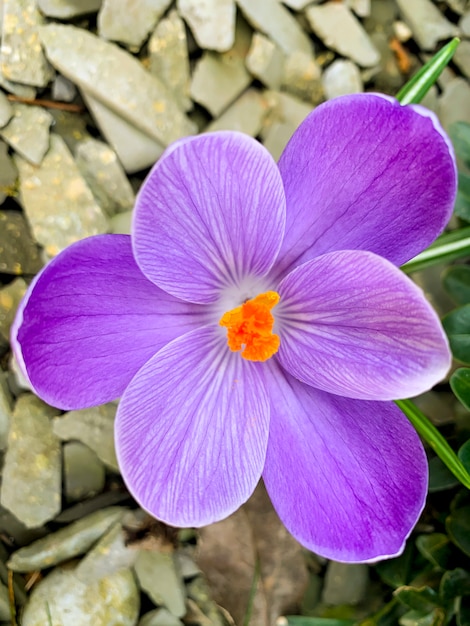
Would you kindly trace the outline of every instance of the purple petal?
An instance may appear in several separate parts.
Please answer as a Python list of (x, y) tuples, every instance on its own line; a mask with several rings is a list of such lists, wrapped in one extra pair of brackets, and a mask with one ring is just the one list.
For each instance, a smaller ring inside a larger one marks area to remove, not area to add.
[(176, 337), (204, 323), (202, 307), (178, 301), (146, 279), (135, 263), (132, 253), (130, 237), (123, 235), (104, 235), (89, 238), (78, 242), (65, 250), (47, 265), (32, 285), (18, 312), (12, 335), (12, 345), (37, 394), (49, 404), (65, 409), (77, 409), (110, 401), (120, 396), (140, 367), (164, 345)]
[(427, 488), (427, 466), (424, 451), (416, 433), (403, 414), (391, 403), (358, 401), (331, 395), (304, 385), (279, 370), (268, 388), (271, 401), (271, 425), (266, 462), (263, 477), (274, 506), (287, 529), (307, 548), (327, 558), (348, 562), (372, 561), (400, 554), (407, 538), (423, 509)]
[(342, 251), (324, 255), (297, 268), (282, 281), (278, 289), (281, 299), (276, 315), (281, 342), (278, 354), (282, 366), (301, 381), (332, 393), (365, 400), (388, 400), (415, 396), (429, 389), (446, 375), (451, 362), (447, 339), (436, 314), (420, 289), (396, 267), (384, 259), (368, 252), (360, 251)]
[(153, 169), (144, 183), (137, 199), (134, 223), (133, 242), (137, 262), (146, 276), (167, 292), (188, 301), (206, 303), (217, 300), (221, 289), (228, 286), (241, 285), (247, 276), (262, 277), (268, 272), (276, 257), (283, 237), (285, 218), (285, 201), (283, 187), (278, 169), (269, 153), (255, 140), (236, 132), (219, 132), (186, 139), (170, 147)]
[(158, 519), (175, 526), (201, 526), (221, 519), (233, 512), (251, 495), (261, 475), (266, 453), (269, 421), (269, 405), (260, 372), (260, 364), (249, 363), (227, 349), (225, 339), (217, 329), (206, 327), (189, 333), (166, 346), (140, 370), (125, 392), (119, 406), (116, 424), (116, 446), (121, 471), (130, 491), (141, 506)]
[(274, 271), (279, 275), (297, 265), (323, 253), (339, 249), (366, 249), (381, 255), (398, 265), (407, 261), (425, 248), (441, 233), (451, 214), (456, 191), (456, 168), (450, 144), (434, 115), (420, 107), (402, 106), (395, 101), (372, 94), (358, 94), (335, 99), (316, 108), (295, 132), (280, 159), (279, 166), (285, 187), (287, 206), (286, 235)]

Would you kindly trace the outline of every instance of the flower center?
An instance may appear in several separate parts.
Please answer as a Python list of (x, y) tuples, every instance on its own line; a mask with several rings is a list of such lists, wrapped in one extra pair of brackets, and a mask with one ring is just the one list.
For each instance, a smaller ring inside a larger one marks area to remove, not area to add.
[(242, 357), (251, 361), (265, 361), (274, 355), (279, 350), (280, 340), (279, 335), (273, 334), (274, 318), (270, 310), (277, 305), (280, 298), (278, 292), (268, 291), (246, 301), (240, 306), (225, 313), (220, 320), (220, 325), (227, 328), (227, 340), (229, 348), (234, 352), (242, 350)]

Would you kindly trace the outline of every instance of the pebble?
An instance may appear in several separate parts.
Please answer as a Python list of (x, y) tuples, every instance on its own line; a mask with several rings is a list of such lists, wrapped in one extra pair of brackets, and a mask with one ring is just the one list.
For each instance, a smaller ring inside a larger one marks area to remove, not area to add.
[(3, 19), (1, 49), (1, 71), (5, 79), (22, 83), (33, 86), (45, 87), (53, 77), (53, 71), (44, 55), (39, 38), (38, 31), (44, 20), (37, 8), (36, 0), (3, 0)]
[(284, 66), (282, 85), (285, 90), (302, 99), (308, 101), (315, 103), (320, 103), (324, 98), (323, 88), (320, 80), (321, 76), (321, 71), (319, 66), (311, 55), (298, 51), (287, 56)]
[(235, 5), (234, 0), (177, 0), (177, 7), (181, 16), (188, 24), (193, 34), (196, 41), (201, 48), (223, 52), (228, 50), (234, 45), (235, 31)]
[(137, 626), (183, 626), (183, 622), (173, 615), (165, 608), (160, 608), (155, 610), (154, 610), (147, 613), (140, 619)]
[(108, 227), (106, 219), (76, 165), (63, 139), (52, 133), (50, 140), (51, 147), (39, 167), (33, 166), (20, 157), (16, 157), (15, 161), (19, 171), (22, 203), (36, 241), (45, 248), (46, 255), (51, 258), (69, 245), (82, 238), (106, 232)]
[(0, 140), (0, 203), (1, 205), (8, 196), (14, 196), (17, 192), (17, 187), (16, 183), (18, 176), (17, 170), (11, 158), (8, 153), (8, 147), (4, 142)]
[(70, 151), (74, 154), (78, 143), (91, 136), (88, 131), (87, 124), (89, 124), (89, 120), (83, 116), (70, 112), (52, 108), (51, 113), (54, 119), (54, 123), (53, 127), (55, 133), (61, 136)]
[(54, 80), (52, 84), (51, 92), (53, 100), (57, 101), (66, 102), (72, 102), (76, 98), (77, 94), (77, 90), (74, 84), (69, 80), (62, 75), (58, 74)]
[(98, 33), (102, 38), (120, 42), (131, 48), (139, 49), (155, 26), (158, 21), (170, 5), (172, 0), (104, 0), (98, 15)]
[(458, 25), (464, 36), (469, 37), (470, 37), (470, 11), (469, 11), (465, 13), (464, 14), (460, 20)]
[(154, 603), (158, 605), (164, 605), (175, 617), (181, 617), (186, 614), (184, 585), (180, 576), (176, 569), (174, 555), (169, 553), (141, 550), (138, 556), (134, 567), (137, 578), (141, 587), (149, 596)]
[(254, 88), (250, 88), (243, 93), (222, 115), (207, 126), (205, 132), (224, 130), (238, 131), (256, 138), (261, 130), (263, 124), (263, 120), (267, 112), (267, 104), (265, 99), (259, 91)]
[[(145, 70), (141, 63), (129, 53), (112, 43), (105, 41), (85, 30), (71, 26), (56, 24), (50, 24), (40, 29), (40, 35), (48, 57), (52, 64), (64, 75), (94, 98), (157, 141), (167, 145), (177, 139), (194, 133), (195, 127), (179, 108), (177, 102), (162, 82)], [(126, 76), (126, 81), (122, 80), (122, 76)]]
[(87, 138), (77, 144), (75, 155), (76, 164), (91, 190), (96, 200), (105, 213), (109, 215), (130, 209), (134, 206), (135, 195), (115, 151), (106, 144), (94, 138)]
[(363, 91), (363, 84), (359, 68), (356, 64), (348, 60), (337, 59), (323, 72), (322, 80), (325, 94), (327, 99), (331, 99), (339, 96), (348, 94), (359, 93)]
[[(13, 406), (13, 401), (7, 385), (6, 377), (2, 374), (0, 377), (0, 452), (6, 449)], [(2, 306), (3, 288), (0, 292), (0, 324), (2, 319), (1, 306)]]
[(108, 403), (100, 406), (81, 410), (71, 411), (53, 420), (53, 431), (60, 439), (66, 441), (74, 439), (80, 441), (93, 450), (104, 464), (111, 469), (118, 471), (118, 467), (114, 445), (114, 422), (116, 410), (116, 404)]
[(322, 600), (325, 604), (334, 606), (347, 605), (355, 605), (361, 602), (366, 596), (368, 584), (368, 569), (367, 565), (361, 564), (349, 564), (330, 561), (327, 566), (322, 596)]
[(42, 161), (49, 147), (49, 130), (53, 120), (51, 114), (43, 108), (24, 104), (14, 103), (12, 107), (13, 109), (13, 116), (9, 123), (0, 130), (0, 136), (13, 148), (15, 152), (23, 157), (32, 164), (39, 165)]
[(8, 509), (30, 529), (40, 526), (51, 519), (61, 510), (61, 467), (60, 442), (53, 432), (50, 419), (59, 412), (30, 394), (26, 394), (19, 397), (13, 411), (3, 471), (3, 478), (0, 497), (0, 504)]
[(110, 222), (110, 229), (111, 233), (116, 234), (131, 234), (131, 228), (133, 213), (133, 209), (125, 212), (117, 214), (111, 217)]
[(73, 441), (66, 443), (63, 447), (64, 479), (64, 489), (66, 501), (69, 503), (91, 497), (99, 493), (103, 490), (105, 483), (105, 470), (103, 465), (92, 450), (80, 442)]
[(37, 0), (38, 7), (44, 15), (52, 18), (63, 19), (69, 19), (90, 13), (96, 13), (101, 6), (102, 0)]
[(305, 13), (313, 31), (324, 43), (328, 47), (332, 49), (363, 67), (371, 67), (380, 62), (380, 56), (363, 27), (347, 6), (342, 3), (329, 1), (325, 5), (308, 7)]
[(148, 41), (149, 65), (150, 72), (161, 79), (173, 94), (183, 111), (189, 111), (192, 107), (192, 103), (189, 97), (190, 71), (185, 25), (176, 11), (171, 11), (167, 18), (161, 20)]
[(0, 71), (0, 87), (12, 94), (22, 98), (33, 100), (36, 96), (37, 91), (34, 87), (11, 81), (7, 80)]
[[(0, 214), (0, 272), (15, 275), (33, 275), (38, 272), (42, 265), (36, 242), (32, 238), (28, 224), (25, 219), (24, 215), (20, 212), (11, 210), (2, 210)], [(20, 283), (16, 283), (15, 287), (11, 288), (16, 292), (21, 291)], [(7, 292), (7, 301), (10, 301), (11, 292)]]
[(347, 0), (347, 4), (355, 14), (362, 18), (368, 17), (371, 12), (371, 4), (372, 0)]
[(13, 110), (11, 105), (8, 99), (4, 93), (0, 91), (0, 128), (4, 127), (8, 122), (11, 118), (13, 114)]
[(254, 29), (261, 31), (271, 39), (287, 54), (297, 51), (301, 51), (310, 55), (312, 54), (312, 43), (292, 14), (277, 0), (266, 0), (255, 2), (252, 0), (237, 0), (237, 3), (247, 21), (252, 25)]
[(108, 507), (87, 516), (18, 550), (12, 554), (8, 562), (8, 567), (14, 572), (27, 572), (45, 569), (87, 552), (90, 548), (109, 528), (123, 517), (125, 509), (118, 507)]
[(82, 95), (98, 126), (104, 136), (115, 151), (126, 172), (131, 173), (144, 169), (154, 164), (162, 154), (165, 148), (163, 144), (150, 137), (144, 132), (127, 121), (83, 90)]
[(438, 115), (443, 126), (448, 132), (451, 124), (457, 121), (464, 121), (470, 124), (470, 86), (465, 78), (457, 77), (445, 85), (443, 92), (439, 100)]
[(19, 304), (26, 291), (27, 287), (25, 282), (22, 278), (18, 278), (0, 289), (0, 335), (8, 346), (10, 335), (10, 330)]
[(285, 5), (297, 11), (300, 11), (304, 9), (307, 5), (312, 3), (312, 0), (282, 0)]
[(458, 28), (444, 17), (443, 13), (439, 10), (431, 0), (396, 0), (401, 14), (405, 22), (409, 25), (418, 44), (424, 50), (434, 50), (438, 42), (446, 38), (457, 36), (459, 33)]
[(77, 626), (135, 626), (138, 618), (140, 603), (139, 593), (132, 574), (129, 570), (123, 570), (92, 584), (86, 584), (78, 580), (72, 568), (56, 568), (35, 586), (23, 613), (22, 626), (70, 625)]
[(470, 78), (470, 41), (466, 40), (461, 41), (456, 50), (453, 57), (453, 61), (460, 69), (466, 78)]
[(279, 89), (282, 82), (285, 58), (285, 56), (281, 49), (277, 45), (264, 35), (254, 32), (250, 48), (246, 57), (246, 66), (250, 73), (267, 87), (271, 89)]

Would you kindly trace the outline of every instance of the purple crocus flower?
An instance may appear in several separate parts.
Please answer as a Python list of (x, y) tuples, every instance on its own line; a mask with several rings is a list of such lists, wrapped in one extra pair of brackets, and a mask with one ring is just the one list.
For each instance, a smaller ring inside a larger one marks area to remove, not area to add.
[(22, 305), (13, 330), (13, 347), (36, 393), (47, 402), (68, 411), (121, 398), (116, 420), (116, 446), (123, 477), (139, 504), (157, 518), (175, 526), (202, 526), (226, 517), (249, 498), (261, 476), (282, 522), (301, 543), (321, 555), (343, 561), (369, 561), (399, 554), (422, 509), (427, 488), (427, 466), (423, 448), (412, 426), (390, 400), (421, 394), (442, 378), (450, 367), (450, 351), (437, 317), (420, 290), (397, 267), (427, 247), (446, 226), (457, 189), (453, 151), (435, 116), (418, 106), (403, 106), (380, 95), (364, 94), (339, 98), (317, 107), (296, 131), (277, 164), (257, 141), (236, 132), (220, 132), (183, 139), (169, 148), (146, 178), (137, 200), (132, 236), (104, 235), (82, 240), (59, 254), (36, 279)]

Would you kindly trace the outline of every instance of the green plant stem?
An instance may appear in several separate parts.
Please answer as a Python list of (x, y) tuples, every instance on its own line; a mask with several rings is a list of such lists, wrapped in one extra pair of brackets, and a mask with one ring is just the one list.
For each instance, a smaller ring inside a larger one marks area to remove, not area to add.
[(397, 405), (407, 417), (421, 436), (431, 447), (436, 453), (442, 461), (460, 482), (468, 489), (470, 489), (470, 476), (460, 460), (444, 438), (437, 429), (412, 401), (407, 399), (395, 401)]

